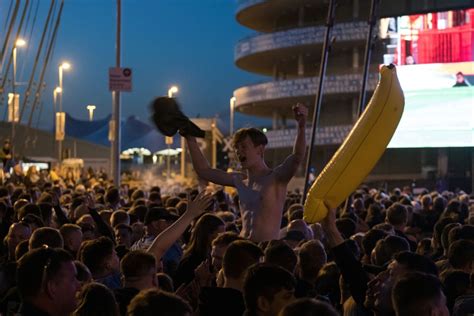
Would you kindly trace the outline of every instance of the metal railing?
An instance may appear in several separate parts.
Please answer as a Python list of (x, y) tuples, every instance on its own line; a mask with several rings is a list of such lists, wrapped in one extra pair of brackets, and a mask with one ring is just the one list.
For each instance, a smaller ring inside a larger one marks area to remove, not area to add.
[[(247, 37), (241, 40), (236, 44), (234, 52), (234, 61), (244, 57), (261, 52), (305, 45), (321, 44), (324, 37), (325, 26), (310, 26), (291, 29), (284, 31), (262, 34), (261, 33)], [(336, 24), (333, 31), (333, 36), (335, 36), (338, 42), (351, 41), (357, 41), (365, 39), (368, 27), (366, 22), (346, 22), (344, 23)]]
[[(236, 98), (236, 106), (265, 101), (286, 98), (310, 96), (316, 95), (319, 78), (313, 77), (306, 77), (297, 79), (273, 81), (246, 86), (240, 88), (234, 91), (234, 95)], [(344, 74), (340, 75), (332, 75), (326, 76), (325, 83), (324, 94), (354, 93), (358, 93), (360, 89), (360, 82), (362, 79), (362, 74)], [(367, 90), (374, 90), (378, 80), (378, 74), (370, 74), (367, 86)]]

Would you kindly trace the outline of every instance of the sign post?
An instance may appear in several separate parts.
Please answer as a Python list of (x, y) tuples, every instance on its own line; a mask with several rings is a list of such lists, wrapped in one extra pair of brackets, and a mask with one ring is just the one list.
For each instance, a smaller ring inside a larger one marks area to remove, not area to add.
[[(120, 158), (121, 136), (120, 119), (121, 115), (120, 102), (121, 104), (120, 93), (122, 91), (130, 92), (132, 87), (131, 83), (132, 77), (132, 72), (130, 68), (121, 68), (121, 0), (116, 0), (117, 6), (116, 41), (116, 63), (115, 67), (109, 69), (109, 90), (112, 91), (112, 101), (113, 105), (112, 118), (112, 123), (109, 125), (114, 127), (111, 154), (111, 161), (112, 171), (111, 175), (115, 185), (118, 189), (120, 186)], [(109, 131), (109, 140), (111, 138), (112, 131)]]
[(167, 180), (169, 180), (171, 176), (170, 156), (171, 149), (170, 147), (173, 143), (173, 137), (171, 137), (165, 136), (165, 142), (167, 146), (167, 158), (166, 156), (167, 162)]

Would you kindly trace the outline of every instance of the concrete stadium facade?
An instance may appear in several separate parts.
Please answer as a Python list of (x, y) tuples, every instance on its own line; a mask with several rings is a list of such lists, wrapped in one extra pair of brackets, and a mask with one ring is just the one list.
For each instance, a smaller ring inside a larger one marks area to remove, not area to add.
[[(314, 107), (318, 82), (319, 65), (322, 51), (328, 5), (328, 1), (300, 0), (239, 0), (235, 14), (237, 22), (256, 33), (237, 42), (234, 51), (234, 62), (239, 69), (270, 77), (267, 81), (240, 87), (234, 90), (235, 110), (244, 114), (272, 119), (272, 129), (267, 131), (269, 152), (267, 158), (272, 164), (282, 161), (291, 151), (295, 134), (292, 116), (291, 107), (298, 102), (306, 104), (310, 110), (310, 121)], [(336, 21), (332, 33), (334, 40), (329, 55), (319, 122), (320, 128), (316, 135), (312, 166), (321, 171), (342, 142), (356, 120), (363, 73), (365, 44), (368, 30), (369, 0), (339, 1), (336, 13)], [(470, 175), (474, 169), (474, 154), (471, 148), (401, 148), (387, 150), (368, 178), (366, 182), (390, 182), (390, 186), (412, 183), (417, 186), (433, 187), (438, 176), (451, 177), (450, 190), (459, 187), (469, 190), (473, 186)], [(368, 101), (378, 81), (378, 68), (387, 52), (385, 43), (378, 39), (374, 43), (366, 90)], [(431, 12), (429, 7), (414, 7), (402, 2), (395, 6), (393, 2), (382, 1), (380, 16), (410, 14), (418, 12)], [(298, 173), (299, 178), (304, 176), (303, 166)], [(440, 10), (443, 3), (439, 1), (437, 9)], [(308, 140), (311, 130), (308, 126), (307, 130)]]

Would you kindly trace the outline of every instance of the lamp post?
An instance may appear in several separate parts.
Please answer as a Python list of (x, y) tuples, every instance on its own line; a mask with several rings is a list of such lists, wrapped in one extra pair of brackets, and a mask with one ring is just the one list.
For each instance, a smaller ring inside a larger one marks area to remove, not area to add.
[(234, 114), (236, 98), (234, 97), (233, 96), (230, 100), (230, 136), (234, 135), (233, 134), (234, 128)]
[(167, 180), (169, 180), (171, 176), (171, 171), (170, 158), (170, 154), (171, 150), (170, 147), (173, 142), (173, 138), (171, 137), (166, 137), (165, 140), (165, 142), (167, 146), (167, 166)]
[[(68, 62), (64, 62), (60, 64), (59, 69), (59, 113), (63, 112), (62, 106), (63, 90), (63, 70), (68, 70), (72, 67), (71, 66)], [(62, 140), (61, 138), (58, 142), (59, 156), (58, 163), (61, 163), (62, 157)]]
[(71, 66), (68, 62), (63, 62), (59, 67), (59, 87), (61, 91), (61, 93), (59, 99), (59, 111), (62, 112), (62, 105), (63, 79), (63, 70), (68, 70), (72, 67)]
[(15, 44), (13, 50), (13, 63), (12, 86), (12, 92), (13, 96), (11, 100), (11, 124), (12, 122), (11, 131), (11, 138), (12, 146), (14, 141), (15, 133), (15, 124), (19, 118), (18, 115), (19, 98), (19, 94), (16, 93), (16, 89), (17, 81), (16, 83), (17, 63), (17, 48), (26, 46), (26, 41), (20, 38), (15, 41)]
[[(60, 87), (58, 85), (53, 91), (53, 124), (55, 137), (55, 141), (57, 141), (59, 140), (58, 136), (59, 134), (57, 117), (58, 113), (57, 102), (58, 94), (60, 94), (62, 92)], [(58, 154), (58, 159), (60, 156), (60, 151)], [(54, 141), (53, 143), (53, 148), (54, 146)]]
[(94, 111), (96, 108), (96, 106), (94, 105), (87, 105), (87, 107), (86, 107), (89, 113), (89, 121), (93, 121), (93, 117)]
[(177, 86), (171, 86), (168, 91), (168, 97), (171, 98), (172, 98), (174, 94), (176, 94), (179, 90)]
[[(171, 148), (170, 148), (173, 143), (173, 138), (171, 137), (165, 136), (165, 142), (167, 146), (167, 181), (171, 176), (170, 156), (171, 149), (170, 151)], [(178, 93), (179, 90), (177, 86), (173, 85), (168, 90), (168, 96), (169, 98), (173, 98), (174, 94)]]
[(17, 63), (17, 48), (26, 46), (26, 41), (20, 38), (15, 42), (15, 45), (13, 49), (13, 89), (13, 93), (15, 93), (16, 81)]
[(62, 89), (60, 87), (56, 87), (53, 91), (53, 112), (56, 113), (57, 111), (57, 99), (58, 93), (59, 95), (62, 91)]

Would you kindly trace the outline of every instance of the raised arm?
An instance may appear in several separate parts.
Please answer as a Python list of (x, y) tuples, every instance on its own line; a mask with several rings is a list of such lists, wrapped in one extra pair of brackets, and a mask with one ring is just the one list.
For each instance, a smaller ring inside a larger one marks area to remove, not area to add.
[(57, 219), (59, 226), (62, 226), (63, 224), (70, 223), (70, 221), (67, 217), (65, 213), (63, 211), (60, 205), (58, 194), (54, 192), (51, 192), (52, 201), (53, 209)]
[(364, 308), (364, 301), (369, 279), (362, 266), (361, 262), (357, 260), (348, 246), (344, 241), (344, 240), (336, 225), (336, 209), (332, 209), (329, 205), (325, 204), (328, 210), (328, 214), (321, 224), (326, 234), (329, 246), (333, 253), (335, 262), (340, 270), (343, 277), (349, 286), (351, 294), (357, 304), (362, 308)]
[(296, 172), (299, 166), (304, 159), (305, 155), (306, 147), (306, 140), (305, 135), (306, 119), (308, 114), (308, 110), (303, 104), (298, 104), (294, 106), (293, 105), (293, 109), (297, 123), (297, 134), (294, 145), (293, 149), (293, 153), (287, 157), (283, 163), (275, 169), (278, 179), (283, 182), (289, 182)]
[(327, 210), (328, 208), (328, 213), (326, 217), (321, 221), (321, 226), (322, 226), (327, 238), (328, 244), (330, 248), (334, 248), (344, 243), (344, 239), (341, 234), (337, 228), (336, 223), (336, 209), (331, 208), (325, 203)]
[(155, 258), (159, 261), (167, 250), (179, 239), (193, 219), (202, 214), (209, 205), (212, 199), (212, 194), (207, 194), (203, 191), (192, 201), (188, 203), (188, 207), (185, 213), (170, 226), (157, 236), (147, 250), (147, 251), (155, 256)]
[(90, 194), (86, 194), (84, 203), (88, 209), (91, 216), (96, 224), (97, 230), (101, 235), (109, 238), (110, 239), (115, 243), (115, 236), (111, 226), (107, 224), (97, 211), (94, 199)]
[(214, 183), (226, 186), (234, 186), (232, 174), (226, 172), (222, 170), (216, 169), (211, 168), (208, 162), (202, 153), (196, 140), (194, 136), (187, 136), (185, 137), (189, 149), (194, 169), (198, 176), (203, 179)]

